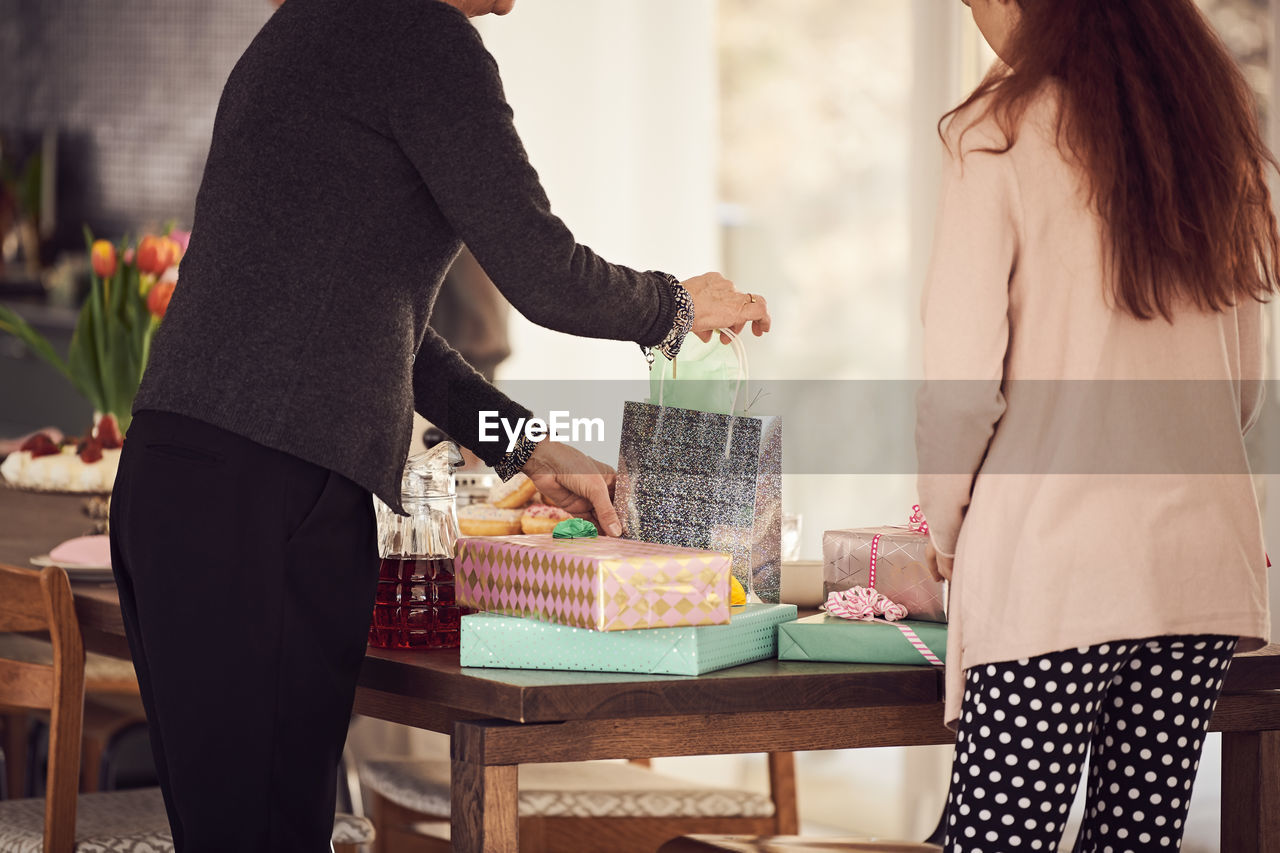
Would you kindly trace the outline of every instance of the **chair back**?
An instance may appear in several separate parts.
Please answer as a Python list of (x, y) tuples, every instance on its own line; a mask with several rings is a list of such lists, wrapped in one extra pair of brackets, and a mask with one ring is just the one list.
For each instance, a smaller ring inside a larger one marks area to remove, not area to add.
[(46, 631), (50, 636), (53, 652), (53, 664), (32, 663), (0, 657), (0, 706), (47, 710), (50, 714), (49, 755), (45, 802), (44, 853), (72, 853), (75, 843), (76, 816), (83, 712), (85, 655), (68, 578), (63, 568), (49, 567), (36, 571), (0, 564), (0, 632)]

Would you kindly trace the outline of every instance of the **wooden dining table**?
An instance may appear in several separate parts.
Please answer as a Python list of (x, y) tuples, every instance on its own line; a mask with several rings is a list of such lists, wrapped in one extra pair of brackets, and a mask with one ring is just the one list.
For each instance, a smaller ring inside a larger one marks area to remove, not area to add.
[[(368, 649), (354, 704), (357, 713), (451, 735), (452, 845), (457, 852), (513, 853), (518, 849), (517, 768), (519, 764), (603, 759), (947, 744), (955, 738), (942, 724), (943, 683), (940, 672), (928, 666), (899, 666), (766, 660), (696, 677), (461, 668), (457, 652)], [(1210, 729), (1222, 732), (1222, 851), (1280, 853), (1280, 645), (1235, 659)], [(80, 510), (84, 499), (20, 493), (0, 488), (0, 561), (19, 565), (91, 525)], [(87, 648), (127, 657), (118, 598), (111, 583), (74, 582), (75, 604)]]

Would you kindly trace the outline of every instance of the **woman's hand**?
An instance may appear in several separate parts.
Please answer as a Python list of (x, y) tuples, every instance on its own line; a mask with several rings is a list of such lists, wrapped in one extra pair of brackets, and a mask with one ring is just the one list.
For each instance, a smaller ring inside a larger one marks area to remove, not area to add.
[[(757, 294), (746, 294), (737, 290), (731, 282), (718, 273), (712, 272), (681, 282), (689, 293), (694, 305), (694, 322), (691, 331), (705, 342), (710, 340), (713, 330), (726, 327), (738, 335), (749, 321), (755, 335), (760, 336), (769, 331), (771, 322), (765, 299)], [(728, 339), (722, 335), (722, 343), (728, 343)]]
[(937, 580), (950, 581), (953, 573), (954, 557), (949, 557), (938, 553), (932, 545), (926, 545), (926, 564), (932, 576)]
[(613, 468), (589, 457), (567, 444), (545, 440), (539, 442), (522, 471), (529, 477), (546, 500), (575, 516), (592, 521), (598, 529), (610, 536), (619, 536), (622, 532), (621, 524), (612, 504), (612, 492), (616, 475)]

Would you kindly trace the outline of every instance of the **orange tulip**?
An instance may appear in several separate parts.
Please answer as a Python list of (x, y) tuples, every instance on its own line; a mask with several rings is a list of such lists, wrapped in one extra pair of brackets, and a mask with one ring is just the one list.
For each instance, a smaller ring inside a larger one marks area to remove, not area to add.
[(152, 315), (158, 319), (162, 319), (166, 313), (175, 288), (175, 282), (169, 281), (160, 281), (155, 284), (147, 294), (146, 300), (148, 309)]
[(164, 262), (164, 269), (166, 270), (177, 265), (180, 261), (183, 254), (182, 244), (167, 235), (160, 238), (161, 250), (161, 255), (160, 260)]
[(92, 244), (91, 253), (91, 264), (94, 271), (98, 276), (104, 279), (110, 278), (116, 270), (116, 257), (114, 245), (105, 240), (97, 240)]

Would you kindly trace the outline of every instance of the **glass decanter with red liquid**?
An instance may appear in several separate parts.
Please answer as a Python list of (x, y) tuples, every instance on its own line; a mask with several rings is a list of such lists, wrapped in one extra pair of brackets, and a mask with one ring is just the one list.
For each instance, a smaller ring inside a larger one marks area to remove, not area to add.
[(456, 604), (453, 559), (458, 532), (453, 470), (464, 462), (456, 444), (443, 441), (427, 451), (409, 458), (402, 478), (401, 503), (407, 515), (400, 515), (380, 501), (376, 501), (379, 547), (381, 562), (369, 644), (381, 648), (453, 648), (459, 645), (461, 616), (471, 611)]

